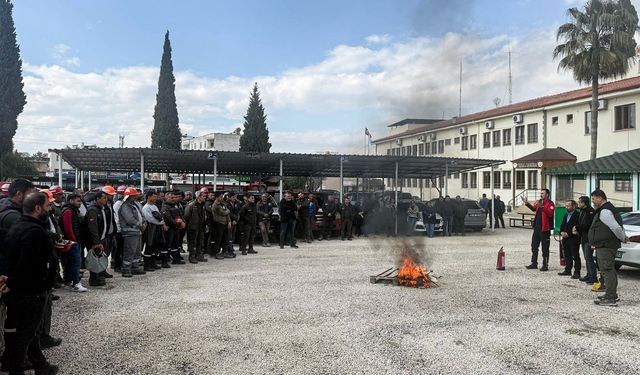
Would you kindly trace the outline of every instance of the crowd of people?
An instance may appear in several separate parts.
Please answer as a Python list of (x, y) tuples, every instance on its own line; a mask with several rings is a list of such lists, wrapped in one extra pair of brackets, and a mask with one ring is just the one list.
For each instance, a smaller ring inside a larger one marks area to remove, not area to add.
[[(612, 203), (607, 200), (606, 192), (596, 189), (591, 193), (591, 197), (581, 196), (578, 201), (568, 199), (565, 203), (566, 212), (562, 217), (560, 232), (561, 249), (565, 267), (558, 275), (567, 276), (590, 285), (597, 284), (593, 291), (605, 292), (594, 301), (595, 305), (607, 306), (616, 306), (619, 299), (617, 292), (617, 273), (615, 267), (615, 256), (622, 243), (629, 240), (625, 234), (622, 218)], [(539, 250), (542, 247), (542, 265), (539, 270), (544, 272), (549, 270), (549, 254), (555, 207), (554, 202), (550, 200), (550, 193), (548, 189), (543, 189), (539, 200), (531, 204), (525, 196), (523, 202), (534, 212), (533, 229), (531, 248), (532, 255), (531, 262), (526, 268), (531, 270), (538, 269)], [(580, 249), (585, 260), (586, 275), (581, 276), (581, 266)], [(597, 270), (601, 273), (598, 279)], [(590, 206), (591, 201), (594, 207)]]
[[(308, 243), (318, 240), (330, 240), (336, 232), (341, 240), (351, 240), (356, 236), (375, 234), (395, 235), (396, 215), (402, 215), (407, 234), (411, 234), (418, 219), (425, 223), (427, 236), (433, 237), (435, 221), (441, 220), (443, 236), (464, 235), (467, 209), (460, 196), (430, 201), (420, 207), (414, 202), (408, 202), (408, 208), (400, 210), (392, 199), (371, 200), (364, 197), (353, 203), (347, 195), (341, 203), (331, 194), (320, 203), (314, 194), (285, 192), (278, 205), (269, 194), (244, 193), (241, 198), (234, 192), (224, 193), (203, 188), (196, 192), (140, 190), (122, 185), (117, 188), (107, 186), (84, 193), (80, 188), (66, 194), (60, 186), (38, 190), (29, 180), (18, 179), (1, 187), (5, 198), (0, 199), (0, 322), (6, 329), (0, 346), (4, 347), (1, 370), (20, 375), (27, 368), (34, 368), (37, 374), (55, 374), (58, 368), (48, 363), (41, 349), (60, 345), (62, 340), (50, 336), (53, 291), (64, 286), (79, 293), (88, 291), (81, 281), (85, 272), (89, 272), (88, 287), (101, 287), (112, 277), (109, 268), (127, 278), (189, 263), (196, 264), (213, 259), (220, 260), (236, 258), (235, 244), (239, 242), (239, 251), (242, 255), (255, 254), (254, 239), (259, 236), (263, 247), (269, 247), (279, 228), (278, 245), (298, 248), (298, 239)], [(614, 265), (615, 252), (625, 238), (620, 216), (600, 189), (590, 195), (596, 209), (591, 207), (589, 197), (580, 197), (579, 202), (567, 201), (560, 233), (566, 261), (565, 271), (559, 273), (590, 284), (599, 281), (606, 293), (595, 302), (601, 305), (615, 305), (617, 301), (617, 277)], [(551, 229), (553, 225), (554, 205), (544, 189), (540, 200), (533, 204), (524, 199), (525, 204), (534, 212), (531, 269), (538, 269), (538, 248), (542, 246), (542, 271), (548, 270)], [(484, 196), (479, 205), (496, 224), (503, 222), (504, 205), (497, 196), (493, 203)], [(580, 246), (584, 255), (587, 274), (581, 278)], [(185, 236), (187, 245), (188, 260), (182, 257)], [(598, 268), (602, 276), (600, 280), (595, 277)]]

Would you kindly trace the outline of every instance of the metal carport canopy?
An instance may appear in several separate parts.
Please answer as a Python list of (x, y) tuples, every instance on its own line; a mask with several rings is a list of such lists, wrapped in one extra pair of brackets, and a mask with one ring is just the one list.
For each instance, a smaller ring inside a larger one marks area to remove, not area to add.
[(55, 149), (49, 150), (57, 153), (71, 166), (83, 171), (135, 172), (141, 170), (141, 159), (144, 159), (144, 172), (193, 173), (214, 173), (214, 162), (211, 158), (214, 154), (217, 159), (217, 175), (280, 175), (280, 159), (283, 164), (283, 176), (340, 177), (341, 158), (344, 177), (395, 178), (396, 161), (398, 166), (398, 176), (406, 178), (431, 178), (503, 164), (503, 160), (451, 158), (432, 156), (385, 156), (276, 153), (274, 153), (153, 149), (149, 148), (85, 148), (83, 149)]

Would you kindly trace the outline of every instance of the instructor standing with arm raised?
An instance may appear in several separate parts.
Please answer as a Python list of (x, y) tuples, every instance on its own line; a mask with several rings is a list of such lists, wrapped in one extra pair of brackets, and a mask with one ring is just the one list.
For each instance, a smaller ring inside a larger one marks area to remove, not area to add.
[(537, 269), (538, 251), (541, 244), (542, 246), (542, 252), (543, 264), (539, 271), (548, 271), (549, 252), (550, 244), (550, 234), (553, 224), (553, 219), (555, 207), (554, 203), (549, 199), (550, 193), (548, 189), (542, 189), (541, 194), (541, 199), (534, 205), (530, 204), (526, 196), (523, 197), (523, 201), (528, 208), (535, 212), (534, 224), (531, 247), (532, 255), (531, 264), (525, 267), (528, 269)]

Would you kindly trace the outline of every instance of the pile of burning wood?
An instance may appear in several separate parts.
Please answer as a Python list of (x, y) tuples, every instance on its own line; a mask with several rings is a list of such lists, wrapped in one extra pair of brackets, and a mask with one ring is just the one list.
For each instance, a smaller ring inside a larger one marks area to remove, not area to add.
[(438, 279), (434, 276), (433, 271), (428, 271), (424, 263), (423, 258), (419, 252), (410, 250), (406, 245), (403, 248), (401, 259), (398, 267), (392, 267), (376, 275), (370, 276), (370, 282), (374, 284), (380, 283), (385, 284), (389, 284), (397, 286), (401, 285), (418, 288), (426, 288), (439, 287)]

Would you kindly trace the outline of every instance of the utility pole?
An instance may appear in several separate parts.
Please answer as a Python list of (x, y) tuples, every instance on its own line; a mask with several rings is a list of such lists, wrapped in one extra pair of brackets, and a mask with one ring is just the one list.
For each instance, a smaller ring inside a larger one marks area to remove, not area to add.
[(461, 117), (462, 107), (462, 81), (463, 67), (463, 63), (464, 62), (460, 61), (459, 84), (459, 108), (458, 117)]
[(119, 135), (119, 148), (123, 148), (124, 147), (124, 143), (125, 137), (124, 135)]
[(508, 83), (508, 96), (509, 104), (512, 104), (512, 77), (511, 58), (511, 50), (509, 46), (508, 57), (509, 70)]

